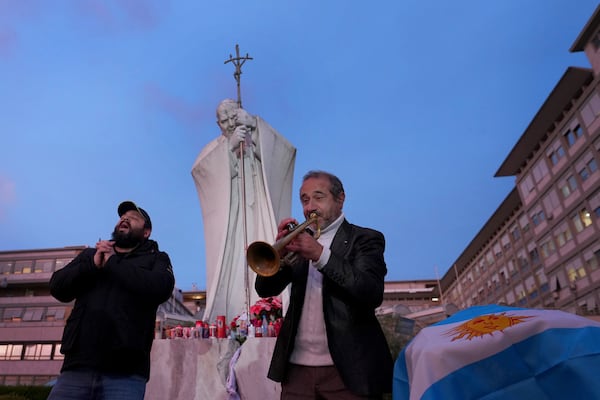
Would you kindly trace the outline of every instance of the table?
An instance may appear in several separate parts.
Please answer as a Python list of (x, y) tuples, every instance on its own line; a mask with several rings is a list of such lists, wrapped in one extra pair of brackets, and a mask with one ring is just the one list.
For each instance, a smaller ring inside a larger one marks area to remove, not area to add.
[(239, 348), (239, 356), (233, 366), (237, 392), (242, 400), (275, 400), (280, 398), (280, 384), (269, 380), (266, 376), (276, 338), (248, 338), (242, 346), (236, 340), (209, 338), (211, 339), (160, 339), (154, 341), (151, 354), (151, 368), (150, 377), (146, 390), (145, 400), (201, 400), (212, 399), (216, 400), (229, 399), (226, 386), (232, 358)]

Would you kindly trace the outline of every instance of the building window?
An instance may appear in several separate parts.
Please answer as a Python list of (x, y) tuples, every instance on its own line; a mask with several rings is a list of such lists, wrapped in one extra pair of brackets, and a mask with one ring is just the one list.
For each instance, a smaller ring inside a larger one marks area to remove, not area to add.
[(55, 270), (57, 270), (61, 269), (65, 266), (70, 262), (72, 261), (72, 258), (67, 258), (69, 259), (57, 259), (56, 261)]
[(54, 345), (53, 359), (56, 360), (62, 360), (64, 359), (64, 355), (60, 352), (61, 344), (59, 343)]
[(558, 144), (555, 149), (551, 151), (548, 155), (548, 157), (550, 161), (553, 166), (557, 165), (561, 159), (565, 156), (565, 151), (562, 145)]
[(530, 258), (532, 262), (534, 265), (539, 263), (540, 261), (539, 253), (538, 252), (537, 248), (533, 248), (529, 253)]
[(577, 125), (573, 128), (568, 130), (563, 134), (567, 142), (569, 147), (572, 147), (579, 138), (583, 135), (583, 131), (580, 125)]
[(50, 321), (59, 320), (63, 320), (65, 315), (65, 311), (66, 311), (65, 307), (48, 307), (45, 318)]
[(535, 271), (535, 276), (539, 287), (541, 292), (544, 293), (548, 291), (549, 291), (549, 287), (548, 280), (544, 271), (543, 267)]
[(52, 356), (53, 344), (25, 344), (25, 350), (23, 358), (25, 360), (51, 360)]
[(569, 281), (570, 283), (577, 281), (578, 279), (585, 278), (586, 272), (584, 268), (583, 269), (583, 264), (580, 258), (575, 258), (567, 263), (565, 267)]
[(32, 308), (26, 308), (26, 309), (23, 315), (23, 321), (41, 321), (43, 316), (44, 308), (38, 307), (34, 307)]
[(481, 259), (479, 262), (479, 270), (483, 273), (486, 269), (486, 264), (484, 259)]
[(44, 260), (36, 260), (35, 262), (34, 269), (35, 273), (49, 273), (53, 272), (54, 266), (54, 260), (52, 259), (48, 259)]
[(524, 179), (519, 183), (519, 187), (523, 196), (528, 197), (530, 193), (534, 191), (535, 187), (535, 184), (532, 175), (528, 175), (524, 177)]
[(540, 248), (541, 253), (544, 258), (547, 258), (556, 252), (556, 248), (552, 238), (548, 238), (547, 240), (541, 243)]
[(598, 168), (597, 163), (595, 159), (591, 159), (587, 164), (588, 169), (590, 172), (590, 174), (592, 174), (598, 170)]
[(520, 307), (521, 306), (525, 305), (527, 301), (526, 293), (522, 284), (518, 284), (515, 288), (515, 290), (517, 294), (517, 303)]
[(506, 233), (502, 236), (501, 240), (501, 244), (503, 249), (506, 251), (510, 250), (511, 246), (510, 240), (508, 234)]
[(518, 270), (516, 269), (514, 260), (510, 260), (507, 262), (508, 270), (508, 271), (511, 277), (517, 274), (518, 272)]
[(485, 256), (486, 262), (487, 265), (491, 266), (494, 264), (495, 260), (493, 256), (492, 251), (488, 251)]
[(21, 317), (23, 313), (23, 308), (19, 307), (15, 307), (17, 308), (5, 308), (3, 314), (3, 320), (8, 322), (13, 321), (17, 322), (21, 321)]
[(500, 271), (499, 275), (501, 284), (507, 285), (509, 282), (508, 274), (505, 267)]
[(474, 297), (475, 303), (476, 304), (481, 304), (485, 303), (485, 292), (483, 288), (479, 288), (478, 292), (475, 298)]
[[(8, 360), (12, 361), (27, 360), (61, 360), (65, 358), (60, 352), (60, 343), (7, 343), (3, 344), (0, 344), (0, 360)], [(45, 382), (49, 380), (46, 378), (41, 381)]]
[(559, 184), (560, 185), (560, 189), (562, 193), (564, 198), (566, 198), (570, 196), (577, 188), (577, 182), (574, 176), (572, 174), (568, 177)]
[(521, 250), (517, 255), (518, 264), (521, 271), (525, 271), (528, 270), (529, 266), (529, 261), (527, 257), (527, 256), (523, 250)]
[(523, 233), (526, 233), (529, 229), (530, 228), (528, 219), (526, 215), (522, 215), (519, 219), (519, 224), (521, 229)]
[(595, 173), (598, 169), (597, 163), (591, 151), (589, 151), (586, 153), (575, 162), (574, 167), (577, 172), (581, 178), (582, 181), (586, 181), (591, 175)]
[(502, 252), (502, 248), (500, 243), (499, 242), (495, 242), (497, 243), (494, 243), (493, 248), (495, 257), (498, 258), (502, 257), (503, 253)]
[(592, 224), (591, 214), (584, 208), (572, 217), (572, 219), (576, 232), (578, 233), (584, 230), (584, 229)]
[(572, 234), (567, 224), (562, 224), (555, 232), (555, 238), (557, 242), (558, 247), (560, 248), (564, 246), (568, 241), (572, 240)]
[(592, 211), (596, 216), (596, 217), (600, 218), (600, 190), (590, 196), (589, 200), (589, 204), (590, 208)]
[(543, 210), (539, 209), (541, 210), (539, 210), (531, 216), (532, 221), (535, 227), (536, 226), (537, 226), (546, 220), (545, 214)]
[(516, 241), (521, 237), (519, 229), (515, 225), (514, 229), (512, 229), (510, 233), (514, 241)]
[(15, 265), (14, 274), (27, 274), (32, 273), (32, 262), (31, 260), (28, 260), (24, 261), (17, 261)]
[(21, 360), (21, 356), (23, 349), (23, 344), (0, 344), (0, 360)]
[(499, 275), (498, 274), (494, 274), (492, 278), (492, 285), (495, 291), (500, 287), (499, 279)]
[(510, 306), (514, 306), (515, 302), (515, 297), (513, 292), (511, 291), (510, 291), (506, 293), (506, 300), (508, 305)]
[(548, 193), (542, 200), (543, 205), (546, 211), (547, 219), (552, 219), (555, 215), (555, 210), (559, 209), (561, 205), (558, 194), (555, 189), (551, 189)]
[(577, 277), (577, 273), (575, 269), (571, 268), (568, 268), (567, 271), (567, 275), (570, 282), (572, 282), (576, 281)]
[(530, 300), (533, 300), (538, 297), (538, 292), (537, 287), (535, 283), (535, 279), (533, 276), (529, 276), (525, 281), (526, 289)]
[(13, 266), (14, 264), (13, 262), (5, 261), (0, 261), (0, 274), (11, 274), (13, 270)]
[(600, 114), (600, 97), (598, 93), (594, 93), (587, 102), (581, 109), (581, 115), (585, 125), (589, 127)]
[(594, 250), (596, 251), (591, 250), (585, 251), (583, 256), (584, 258), (585, 263), (590, 271), (594, 271), (598, 269), (600, 266), (600, 249)]
[(542, 159), (537, 163), (536, 163), (532, 169), (532, 174), (534, 179), (536, 183), (539, 183), (549, 172), (547, 165), (544, 159)]

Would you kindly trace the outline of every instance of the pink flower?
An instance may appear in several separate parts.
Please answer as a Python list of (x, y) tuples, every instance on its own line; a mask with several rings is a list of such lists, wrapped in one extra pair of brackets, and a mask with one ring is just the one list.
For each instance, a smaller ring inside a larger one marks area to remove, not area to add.
[[(282, 305), (280, 297), (269, 297), (267, 298), (259, 298), (256, 303), (249, 308), (250, 315), (248, 321), (256, 326), (260, 326), (262, 323), (263, 315), (268, 321), (272, 321), (277, 334), (281, 325), (282, 315)], [(239, 315), (231, 322), (232, 328), (238, 321)]]

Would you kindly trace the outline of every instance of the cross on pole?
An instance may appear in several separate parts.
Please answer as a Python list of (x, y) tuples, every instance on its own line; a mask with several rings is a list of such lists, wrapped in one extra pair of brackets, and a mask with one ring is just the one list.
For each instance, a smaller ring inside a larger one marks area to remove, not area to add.
[(234, 59), (231, 53), (229, 59), (224, 62), (224, 64), (231, 62), (235, 65), (235, 71), (233, 75), (237, 83), (237, 101), (240, 108), (242, 108), (241, 94), (240, 83), (241, 74), (242, 74), (241, 68), (244, 63), (248, 60), (253, 60), (253, 58), (249, 56), (247, 52), (244, 57), (240, 57), (239, 49), (239, 45), (236, 43), (236, 56)]
[[(246, 190), (244, 164), (244, 141), (240, 141), (239, 146), (240, 155), (239, 170), (241, 201), (241, 210), (243, 217), (243, 231), (244, 249), (247, 249), (247, 227), (246, 204)], [(237, 102), (239, 107), (242, 108), (240, 81), (242, 72), (241, 67), (248, 60), (253, 60), (247, 53), (245, 57), (240, 56), (238, 43), (236, 45), (236, 55), (235, 59), (230, 53), (229, 59), (224, 62), (224, 65), (231, 61), (235, 66), (234, 77), (237, 83)], [(245, 298), (245, 305), (247, 318), (249, 323), (250, 309), (250, 299), (249, 276), (248, 265), (244, 263)]]

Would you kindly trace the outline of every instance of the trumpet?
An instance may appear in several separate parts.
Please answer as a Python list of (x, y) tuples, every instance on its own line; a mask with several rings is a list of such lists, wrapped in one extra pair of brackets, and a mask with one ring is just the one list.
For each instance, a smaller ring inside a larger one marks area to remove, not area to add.
[[(251, 269), (259, 275), (264, 277), (268, 277), (273, 275), (279, 271), (281, 262), (280, 251), (288, 244), (299, 234), (306, 231), (310, 224), (316, 224), (316, 232), (312, 235), (317, 239), (320, 235), (320, 228), (318, 224), (318, 215), (313, 212), (306, 221), (299, 225), (291, 225), (288, 234), (277, 241), (272, 245), (262, 241), (255, 241), (249, 245), (246, 254), (247, 262)], [(293, 257), (296, 253), (289, 253), (285, 258)]]

